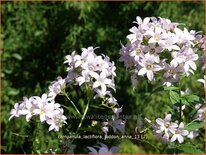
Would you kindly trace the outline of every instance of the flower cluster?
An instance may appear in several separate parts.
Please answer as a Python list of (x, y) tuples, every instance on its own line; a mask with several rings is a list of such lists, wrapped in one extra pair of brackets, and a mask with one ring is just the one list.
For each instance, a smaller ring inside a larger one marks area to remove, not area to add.
[(101, 145), (99, 146), (95, 146), (95, 148), (93, 147), (88, 146), (87, 148), (90, 150), (89, 154), (114, 154), (119, 153), (117, 152), (121, 149), (116, 146), (114, 146), (109, 149), (108, 146), (102, 143), (98, 143)]
[(100, 97), (101, 98), (107, 98), (108, 102), (112, 102), (116, 105), (116, 99), (113, 98), (111, 92), (109, 88), (111, 88), (115, 90), (114, 78), (116, 75), (115, 71), (116, 69), (114, 62), (110, 62), (110, 58), (109, 57), (102, 54), (102, 56), (97, 56), (93, 51), (97, 48), (89, 47), (87, 49), (82, 47), (82, 51), (81, 55), (75, 54), (75, 52), (74, 51), (71, 55), (67, 55), (65, 63), (69, 64), (68, 65), (67, 70), (68, 71), (67, 82), (72, 84), (81, 86), (84, 84), (91, 87), (96, 94), (94, 98)]
[(165, 113), (165, 117), (164, 119), (158, 118), (157, 117), (156, 122), (153, 126), (153, 130), (154, 134), (157, 138), (162, 140), (166, 143), (173, 142), (177, 140), (178, 140), (179, 143), (183, 143), (184, 142), (184, 138), (183, 137), (188, 135), (190, 133), (186, 130), (184, 130), (184, 123), (182, 122), (178, 125), (177, 123), (173, 122), (171, 122), (171, 114), (169, 114)]
[(54, 103), (56, 102), (50, 98), (48, 98), (47, 94), (43, 94), (41, 97), (37, 96), (33, 96), (29, 98), (24, 97), (22, 102), (16, 103), (15, 102), (14, 109), (11, 110), (10, 115), (11, 115), (9, 119), (9, 120), (13, 118), (14, 117), (18, 117), (22, 115), (24, 115), (26, 116), (26, 120), (29, 122), (32, 117), (35, 116), (39, 116), (40, 122), (45, 122), (50, 125), (49, 130), (50, 131), (52, 130), (59, 131), (59, 128), (65, 123), (66, 125), (66, 118), (63, 114), (64, 111), (63, 110), (58, 103)]
[(133, 26), (129, 31), (133, 34), (129, 34), (127, 37), (129, 39), (129, 43), (125, 46), (122, 45), (120, 52), (120, 61), (123, 61), (126, 68), (130, 69), (132, 74), (131, 79), (134, 86), (138, 83), (138, 76), (142, 76), (146, 75), (149, 81), (155, 80), (156, 75), (160, 74), (164, 77), (163, 83), (168, 86), (172, 85), (174, 83), (179, 81), (180, 74), (184, 74), (187, 76), (195, 70), (196, 70), (196, 65), (195, 61), (199, 59), (197, 53), (198, 49), (203, 47), (202, 45), (203, 37), (199, 34), (193, 30), (189, 31), (185, 28), (182, 30), (177, 26), (180, 24), (171, 22), (169, 19), (160, 18), (158, 19), (154, 17), (148, 17), (143, 20), (138, 16), (134, 22), (139, 26)]

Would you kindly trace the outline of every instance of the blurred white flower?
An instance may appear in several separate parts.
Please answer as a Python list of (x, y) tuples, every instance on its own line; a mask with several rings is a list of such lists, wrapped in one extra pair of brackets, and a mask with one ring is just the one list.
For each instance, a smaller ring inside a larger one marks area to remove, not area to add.
[(123, 134), (125, 131), (125, 124), (126, 122), (121, 119), (120, 119), (116, 116), (114, 114), (109, 122), (109, 124), (112, 128), (115, 133), (117, 130)]
[(114, 154), (119, 153), (117, 152), (121, 149), (119, 147), (115, 146), (114, 146), (109, 149), (108, 146), (102, 143), (98, 143), (101, 145), (99, 146), (95, 146), (93, 147), (89, 146), (87, 147), (89, 150), (90, 151), (89, 154)]
[(204, 76), (204, 79), (198, 79), (197, 81), (202, 83), (205, 84), (206, 78), (205, 74)]
[(47, 99), (47, 95), (45, 94), (43, 94), (41, 98), (38, 98), (38, 104), (37, 108), (33, 110), (33, 112), (35, 115), (39, 115), (40, 117), (40, 121), (43, 122), (47, 120), (47, 118), (51, 118), (53, 116), (53, 112), (55, 107), (54, 106), (54, 102), (48, 103)]
[(188, 135), (187, 136), (188, 138), (193, 139), (197, 137), (198, 136), (199, 136), (198, 130), (194, 130), (196, 131), (190, 131)]
[(181, 122), (178, 127), (177, 129), (171, 138), (171, 142), (173, 142), (177, 140), (178, 140), (179, 143), (183, 143), (184, 141), (183, 135), (184, 136), (186, 136), (190, 133), (186, 130), (184, 130), (184, 126), (183, 122)]
[(146, 55), (145, 58), (142, 59), (139, 63), (141, 67), (141, 68), (138, 73), (138, 75), (142, 75), (146, 74), (148, 79), (151, 81), (154, 79), (154, 72), (158, 71), (162, 69), (159, 65), (155, 64), (154, 60), (152, 56)]
[(199, 121), (205, 121), (205, 112), (206, 108), (205, 110), (205, 105), (199, 103), (195, 105), (195, 110), (196, 108), (197, 112), (194, 117), (194, 119), (198, 120)]
[(114, 115), (115, 113), (117, 117), (119, 117), (119, 113), (123, 112), (122, 111), (123, 106), (119, 108), (114, 107), (116, 108), (113, 108)]
[(156, 119), (157, 127), (155, 131), (157, 134), (161, 134), (165, 135), (169, 137), (169, 136), (171, 133), (174, 134), (176, 130), (176, 128), (179, 126), (175, 123), (171, 122), (171, 114), (165, 114), (165, 118), (164, 119), (158, 118)]
[(19, 112), (23, 109), (24, 105), (22, 104), (19, 105), (19, 103), (15, 103), (14, 107), (15, 108), (11, 110), (10, 114), (11, 116), (9, 118), (10, 121), (13, 117), (19, 117), (20, 115), (20, 113)]
[(114, 88), (113, 85), (112, 80), (108, 78), (107, 77), (105, 73), (103, 72), (101, 72), (100, 75), (96, 73), (95, 75), (94, 73), (94, 77), (96, 80), (93, 84), (93, 88), (97, 88), (97, 87), (101, 86), (101, 90), (102, 92), (106, 92), (107, 88), (107, 86), (113, 88)]
[(61, 79), (63, 78), (59, 76), (56, 81), (51, 82), (51, 85), (49, 87), (49, 91), (48, 96), (52, 98), (55, 98), (56, 96), (56, 95), (60, 94), (62, 90), (65, 86), (65, 79)]
[[(25, 105), (22, 107), (25, 107), (21, 109), (20, 114), (21, 115), (26, 115), (26, 120), (27, 122), (30, 121), (31, 117), (35, 114), (34, 111), (36, 107), (37, 109), (37, 105), (32, 103), (38, 103), (37, 99), (39, 97), (34, 96), (36, 97), (30, 97), (29, 99), (25, 97), (24, 97), (23, 101), (24, 100), (21, 104)], [(31, 101), (36, 100), (37, 102), (33, 102)]]
[(53, 112), (53, 116), (49, 119), (48, 118), (46, 122), (50, 125), (49, 130), (49, 131), (53, 130), (55, 131), (59, 131), (59, 129), (63, 124), (67, 124), (66, 122), (66, 118), (63, 114), (63, 109), (61, 108), (57, 108), (59, 109), (55, 109)]

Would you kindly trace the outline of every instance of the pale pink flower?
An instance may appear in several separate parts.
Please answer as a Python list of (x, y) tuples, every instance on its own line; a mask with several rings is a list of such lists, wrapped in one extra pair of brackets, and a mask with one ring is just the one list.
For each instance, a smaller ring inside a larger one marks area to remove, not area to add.
[(109, 149), (108, 146), (102, 143), (98, 143), (101, 145), (99, 146), (91, 147), (89, 146), (87, 147), (89, 150), (90, 151), (89, 154), (115, 154), (121, 149), (116, 146), (114, 146)]
[(138, 73), (138, 75), (142, 75), (146, 74), (148, 79), (151, 81), (154, 79), (154, 72), (156, 72), (163, 69), (162, 68), (162, 67), (154, 63), (154, 60), (152, 56), (146, 55), (145, 58), (142, 59), (139, 63), (141, 67), (141, 68)]
[(159, 134), (164, 134), (168, 136), (172, 133), (173, 134), (175, 133), (176, 129), (178, 126), (176, 123), (171, 122), (171, 114), (166, 114), (164, 119), (158, 118), (157, 117), (156, 121), (158, 128), (155, 132)]
[(183, 143), (184, 141), (183, 135), (184, 136), (186, 136), (190, 133), (186, 130), (184, 130), (184, 126), (183, 122), (181, 122), (178, 127), (177, 129), (171, 138), (171, 142), (173, 142), (177, 140), (178, 140), (179, 143)]
[(21, 114), (19, 112), (23, 109), (24, 105), (23, 104), (15, 103), (14, 107), (15, 108), (11, 110), (10, 114), (11, 116), (9, 118), (10, 121), (13, 117), (19, 117), (20, 115)]

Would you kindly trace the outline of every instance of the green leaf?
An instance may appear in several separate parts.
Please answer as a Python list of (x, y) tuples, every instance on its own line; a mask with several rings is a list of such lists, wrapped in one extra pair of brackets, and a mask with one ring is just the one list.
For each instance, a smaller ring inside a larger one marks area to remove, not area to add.
[(204, 152), (198, 149), (193, 145), (188, 144), (185, 144), (181, 145), (177, 148), (182, 151), (182, 153), (196, 154), (204, 154)]
[(170, 100), (172, 103), (173, 104), (181, 102), (180, 101), (180, 95), (174, 91), (169, 91), (169, 94)]
[(19, 91), (13, 88), (11, 88), (8, 93), (8, 95), (15, 96), (19, 94)]
[(20, 54), (16, 53), (15, 53), (11, 55), (13, 56), (12, 57), (16, 58), (18, 60), (22, 60), (22, 56)]
[(174, 145), (167, 148), (167, 153), (172, 154), (177, 154), (182, 153), (187, 154), (185, 153), (194, 154), (204, 154), (204, 152), (192, 145), (188, 144), (182, 144), (178, 146), (176, 146)]
[(188, 123), (185, 127), (185, 130), (192, 131), (193, 131), (200, 128), (204, 128), (204, 122), (192, 122)]
[(170, 91), (175, 90), (179, 90), (179, 87), (172, 86), (170, 87), (164, 87), (164, 90)]
[(185, 98), (181, 98), (181, 103), (185, 105), (189, 105), (190, 104)]
[(60, 105), (70, 112), (75, 116), (80, 115), (78, 116), (82, 116), (72, 107), (69, 107), (62, 104)]
[(197, 101), (199, 101), (200, 98), (198, 96), (194, 95), (186, 95), (182, 97), (184, 98), (188, 101), (187, 102), (191, 103)]
[(97, 109), (105, 109), (105, 108), (95, 105), (90, 105), (90, 107)]

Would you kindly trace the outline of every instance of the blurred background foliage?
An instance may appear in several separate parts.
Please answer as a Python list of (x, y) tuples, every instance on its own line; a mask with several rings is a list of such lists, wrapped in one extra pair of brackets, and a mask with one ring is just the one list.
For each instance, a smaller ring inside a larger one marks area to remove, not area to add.
[[(1, 25), (2, 33), (2, 74), (1, 72), (2, 86), (1, 121), (2, 132), (1, 134), (2, 144), (1, 149), (2, 153), (46, 153), (50, 149), (57, 149), (61, 147), (57, 137), (62, 135), (63, 133), (48, 132), (46, 127), (32, 123), (27, 123), (24, 118), (15, 118), (8, 122), (9, 113), (16, 101), (21, 101), (23, 96), (32, 96), (36, 95), (40, 96), (43, 92), (47, 92), (50, 82), (54, 80), (60, 75), (66, 77), (66, 65), (63, 64), (66, 55), (75, 50), (79, 53), (81, 47), (95, 46), (101, 46), (96, 51), (97, 54), (106, 54), (114, 61), (117, 67), (117, 75), (116, 79), (117, 90), (115, 95), (120, 105), (123, 105), (123, 115), (138, 115), (141, 117), (147, 117), (153, 120), (158, 117), (162, 117), (164, 112), (171, 111), (168, 96), (160, 91), (152, 91), (159, 85), (155, 84), (148, 84), (146, 79), (134, 90), (132, 89), (129, 74), (118, 60), (119, 57), (120, 41), (124, 44), (128, 43), (125, 36), (129, 34), (129, 29), (135, 24), (131, 23), (139, 16), (143, 17), (152, 16), (168, 18), (175, 22), (185, 23), (187, 28), (204, 32), (204, 2), (193, 2), (2, 2), (2, 21)], [(137, 141), (123, 140), (117, 143), (121, 148), (121, 153), (160, 153), (146, 143)], [(204, 95), (204, 89), (201, 84), (196, 82), (197, 77), (202, 79), (204, 72), (199, 65), (199, 69), (194, 75), (184, 81), (182, 85), (183, 89), (190, 88), (193, 93), (200, 96)], [(133, 133), (137, 118), (128, 121), (126, 125), (126, 133)], [(148, 140), (155, 144), (161, 148), (161, 144), (151, 136)], [(201, 148), (204, 146), (197, 140), (194, 144)], [(80, 143), (85, 146), (89, 145), (85, 141), (85, 144)]]

